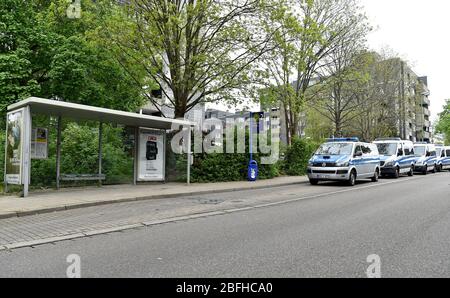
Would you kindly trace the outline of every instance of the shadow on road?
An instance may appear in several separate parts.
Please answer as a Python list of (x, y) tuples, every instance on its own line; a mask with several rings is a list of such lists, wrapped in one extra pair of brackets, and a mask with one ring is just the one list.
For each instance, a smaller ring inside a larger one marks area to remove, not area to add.
[[(351, 187), (346, 184), (346, 182), (342, 182), (340, 181), (336, 182), (332, 181), (331, 182), (325, 181), (319, 183), (319, 186), (330, 187), (341, 187), (339, 188), (346, 187)], [(370, 180), (362, 180), (356, 182), (356, 185), (364, 185), (372, 183)]]

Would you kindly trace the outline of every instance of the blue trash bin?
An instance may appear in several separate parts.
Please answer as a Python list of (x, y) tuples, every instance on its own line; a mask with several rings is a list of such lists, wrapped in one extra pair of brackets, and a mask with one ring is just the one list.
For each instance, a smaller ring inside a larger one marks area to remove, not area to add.
[(248, 181), (256, 181), (258, 177), (258, 164), (255, 160), (251, 160), (248, 167)]

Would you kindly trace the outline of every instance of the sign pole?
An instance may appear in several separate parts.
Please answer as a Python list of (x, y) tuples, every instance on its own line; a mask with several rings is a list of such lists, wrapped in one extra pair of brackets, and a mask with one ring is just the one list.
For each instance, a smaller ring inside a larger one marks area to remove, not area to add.
[(253, 114), (254, 113), (250, 112), (250, 117), (249, 134), (249, 139), (250, 137), (249, 143), (250, 161), (254, 160), (253, 159), (253, 150), (252, 152), (253, 140), (252, 136), (253, 134), (253, 124), (252, 117), (253, 119)]
[(187, 149), (187, 184), (190, 185), (190, 175), (191, 157), (191, 126), (188, 126), (188, 130)]

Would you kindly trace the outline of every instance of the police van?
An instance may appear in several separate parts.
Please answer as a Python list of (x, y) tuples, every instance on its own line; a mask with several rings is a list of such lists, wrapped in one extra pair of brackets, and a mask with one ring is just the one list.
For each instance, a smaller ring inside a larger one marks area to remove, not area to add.
[(398, 179), (401, 174), (407, 174), (410, 176), (414, 176), (414, 170), (416, 158), (414, 154), (414, 145), (412, 141), (403, 140), (400, 138), (384, 138), (380, 139), (376, 139), (373, 143), (377, 146), (380, 155), (381, 163), (381, 177), (390, 176)]
[(450, 170), (450, 146), (436, 145), (437, 165), (437, 171), (442, 172), (440, 171), (446, 170)]
[(336, 138), (334, 139), (329, 139), (326, 143), (322, 144), (309, 161), (307, 171), (309, 180), (312, 185), (316, 185), (321, 181), (346, 181), (348, 185), (353, 186), (356, 184), (356, 180), (363, 179), (370, 179), (374, 182), (377, 182), (380, 174), (380, 157), (376, 145), (368, 143), (360, 142), (358, 138)]
[(424, 143), (414, 143), (414, 150), (416, 158), (415, 167), (415, 172), (419, 172), (425, 175), (429, 172), (435, 173), (437, 169), (437, 155), (436, 148), (434, 144)]

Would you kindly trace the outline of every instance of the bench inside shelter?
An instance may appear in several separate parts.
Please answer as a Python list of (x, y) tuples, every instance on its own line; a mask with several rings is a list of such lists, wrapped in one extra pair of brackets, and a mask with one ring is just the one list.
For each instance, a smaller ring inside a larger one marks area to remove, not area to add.
[(60, 180), (63, 181), (102, 181), (106, 180), (106, 176), (103, 174), (63, 174), (60, 176)]

